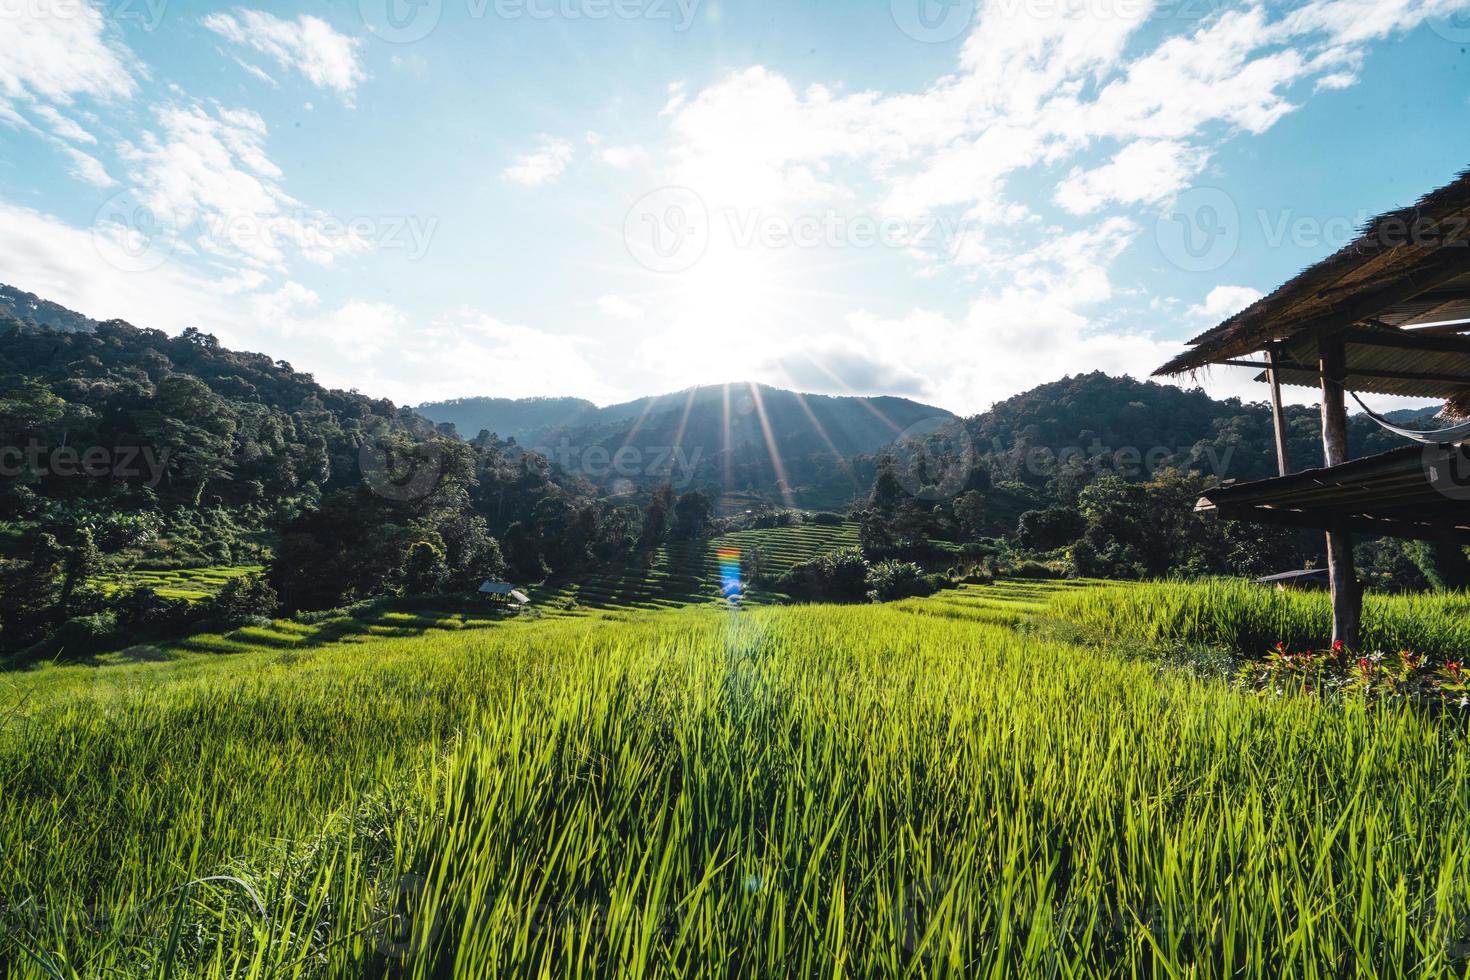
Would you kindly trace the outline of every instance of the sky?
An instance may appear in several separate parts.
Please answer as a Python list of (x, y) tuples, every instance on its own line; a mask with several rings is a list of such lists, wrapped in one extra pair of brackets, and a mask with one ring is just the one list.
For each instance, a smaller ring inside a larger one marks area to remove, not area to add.
[[(310, 371), (323, 383), (411, 404), (462, 396), (578, 395), (603, 404), (703, 384), (751, 380), (816, 392), (903, 395), (966, 414), (1061, 375), (1097, 370), (1145, 377), (1190, 339), (1348, 242), (1368, 216), (1410, 203), (1470, 164), (1470, 0), (1313, 0), (1302, 4), (1175, 0), (358, 0), (235, 5), (177, 0), (0, 0), (0, 280), (93, 316), (177, 333), (190, 325)], [(1244, 369), (1220, 369), (1198, 380), (1214, 395), (1264, 396)]]

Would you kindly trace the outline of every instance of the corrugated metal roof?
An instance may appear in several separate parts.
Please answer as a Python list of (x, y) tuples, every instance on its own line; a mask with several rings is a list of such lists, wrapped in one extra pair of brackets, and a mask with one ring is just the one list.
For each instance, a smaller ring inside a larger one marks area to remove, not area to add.
[(1437, 538), (1470, 541), (1470, 448), (1458, 447), (1407, 447), (1331, 467), (1308, 470), (1282, 477), (1220, 487), (1205, 492), (1196, 508), (1200, 511), (1216, 510), (1227, 519), (1323, 528), (1346, 525), (1349, 529), (1387, 536)]
[[(1352, 391), (1445, 399), (1454, 397), (1470, 386), (1470, 341), (1456, 336), (1406, 335), (1391, 328), (1359, 328), (1351, 333), (1345, 346), (1347, 371), (1344, 386)], [(1286, 345), (1282, 353), (1285, 366), (1280, 372), (1280, 380), (1285, 385), (1320, 388), (1318, 339), (1315, 335), (1302, 335)], [(1367, 339), (1378, 338), (1378, 343), (1354, 342), (1353, 338)], [(1265, 381), (1264, 372), (1256, 380)]]

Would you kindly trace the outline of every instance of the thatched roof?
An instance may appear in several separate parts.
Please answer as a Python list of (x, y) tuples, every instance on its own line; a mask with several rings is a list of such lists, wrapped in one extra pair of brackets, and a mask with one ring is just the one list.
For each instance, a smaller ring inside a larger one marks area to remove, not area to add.
[(1360, 324), (1401, 327), (1470, 318), (1470, 170), (1451, 183), (1427, 195), (1411, 207), (1389, 212), (1369, 222), (1354, 242), (1306, 270), (1264, 298), (1189, 342), (1190, 348), (1157, 370), (1156, 375), (1177, 375), (1257, 351), (1276, 341), (1309, 339), (1303, 335)]

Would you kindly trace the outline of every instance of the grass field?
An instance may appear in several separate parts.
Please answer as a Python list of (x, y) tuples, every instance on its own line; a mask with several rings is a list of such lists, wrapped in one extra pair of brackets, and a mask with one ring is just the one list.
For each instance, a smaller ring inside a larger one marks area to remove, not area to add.
[(631, 611), (505, 622), (385, 612), (351, 628), (293, 626), (294, 641), (231, 633), (229, 649), (179, 647), (160, 663), (126, 659), (0, 675), (0, 972), (10, 976), (469, 976), (1464, 976), (1470, 947), (1470, 758), (1456, 733), (1414, 712), (1300, 698), (1268, 700), (1169, 670), (1127, 648), (1069, 645), (1036, 626), (1040, 617), (1098, 594), (1090, 584), (1006, 582), (882, 606)]
[[(1201, 583), (1118, 583), (1059, 596), (1050, 606), (1051, 613), (1062, 620), (1104, 633), (1119, 640), (1151, 648), (1188, 644), (1213, 645), (1258, 656), (1280, 641), (1293, 649), (1326, 647), (1330, 643), (1332, 618), (1330, 598), (1326, 592), (1279, 591), (1260, 587), (1244, 581), (1220, 579)], [(1391, 653), (1404, 649), (1441, 659), (1462, 659), (1470, 650), (1470, 593), (1449, 592), (1411, 595), (1369, 595), (1365, 598), (1363, 649)]]

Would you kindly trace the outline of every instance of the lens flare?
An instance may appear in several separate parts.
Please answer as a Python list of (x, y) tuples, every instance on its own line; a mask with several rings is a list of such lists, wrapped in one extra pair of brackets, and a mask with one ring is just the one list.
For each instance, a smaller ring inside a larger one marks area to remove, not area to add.
[(741, 579), (741, 550), (733, 547), (722, 547), (717, 550), (717, 556), (722, 593), (727, 600), (737, 604), (743, 595), (743, 585)]

